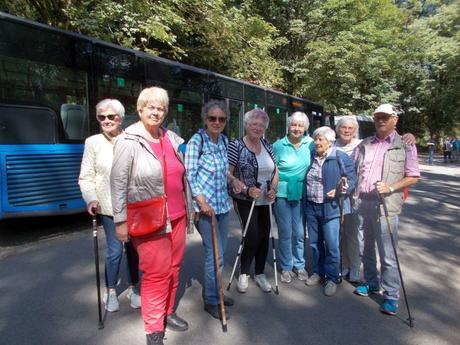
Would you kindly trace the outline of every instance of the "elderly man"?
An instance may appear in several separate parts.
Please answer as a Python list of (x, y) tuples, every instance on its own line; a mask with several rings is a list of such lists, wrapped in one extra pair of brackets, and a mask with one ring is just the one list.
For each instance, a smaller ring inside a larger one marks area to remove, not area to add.
[[(364, 250), (363, 254), (364, 276), (366, 283), (357, 287), (354, 292), (361, 296), (367, 296), (371, 293), (380, 293), (380, 288), (383, 289), (384, 301), (380, 308), (381, 312), (390, 315), (395, 315), (398, 307), (400, 284), (396, 260), (392, 246), (390, 235), (378, 196), (379, 192), (385, 199), (395, 242), (397, 244), (398, 218), (404, 201), (403, 190), (417, 182), (420, 176), (417, 157), (417, 151), (415, 145), (404, 144), (401, 137), (395, 130), (398, 119), (398, 115), (391, 104), (383, 104), (374, 111), (375, 136), (364, 139), (356, 149), (354, 155), (358, 169), (358, 183), (355, 192), (357, 210), (364, 236)], [(381, 267), (379, 280), (375, 249), (375, 242), (378, 246)]]

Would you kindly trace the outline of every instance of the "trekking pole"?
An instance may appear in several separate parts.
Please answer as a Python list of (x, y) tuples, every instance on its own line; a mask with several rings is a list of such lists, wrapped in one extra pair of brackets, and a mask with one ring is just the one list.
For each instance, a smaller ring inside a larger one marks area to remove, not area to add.
[(341, 192), (342, 186), (344, 183), (344, 177), (342, 177), (339, 183), (339, 200), (340, 218), (339, 239), (340, 262), (339, 280), (339, 284), (341, 284), (343, 279), (342, 273), (343, 271), (343, 236), (344, 214), (344, 196)]
[(100, 286), (100, 280), (99, 259), (98, 238), (97, 231), (98, 233), (97, 224), (97, 216), (95, 212), (92, 218), (93, 241), (94, 245), (95, 268), (96, 274), (97, 295), (98, 311), (98, 329), (103, 329), (104, 325), (102, 317), (101, 299)]
[[(228, 285), (227, 286), (227, 291), (230, 289), (236, 270), (237, 265), (241, 255), (244, 245), (245, 238), (249, 225), (252, 215), (255, 204), (256, 199), (253, 199), (250, 209), (250, 211), (245, 225), (240, 243), (231, 274)], [(241, 216), (238, 210), (238, 207), (236, 207), (235, 210), (237, 213), (240, 220), (241, 225), (243, 224)], [(256, 185), (258, 188), (260, 185), (258, 182)]]
[(220, 308), (223, 332), (227, 332), (227, 322), (225, 310), (224, 299), (224, 294), (222, 281), (222, 277), (220, 269), (218, 246), (216, 227), (216, 222), (215, 215), (213, 212), (211, 216), (212, 234), (213, 246), (215, 266), (217, 277), (219, 293), (220, 304)]
[(410, 311), (409, 304), (404, 283), (403, 278), (396, 247), (390, 222), (386, 203), (385, 198), (382, 194), (378, 193), (379, 199), (383, 207), (388, 230), (390, 234), (391, 241), (395, 256), (399, 275), (404, 296), (406, 306), (408, 313), (408, 317), (409, 325), (412, 329), (413, 327), (413, 319)]
[[(272, 209), (272, 204), (274, 203), (270, 203), (269, 206), (270, 226), (270, 234), (272, 246), (273, 263), (274, 269), (275, 290), (275, 294), (279, 296), (279, 290), (277, 274), (277, 265), (276, 254), (275, 243), (274, 234), (273, 223), (272, 218), (273, 220)], [(267, 180), (267, 192), (270, 191), (271, 187), (271, 181)]]

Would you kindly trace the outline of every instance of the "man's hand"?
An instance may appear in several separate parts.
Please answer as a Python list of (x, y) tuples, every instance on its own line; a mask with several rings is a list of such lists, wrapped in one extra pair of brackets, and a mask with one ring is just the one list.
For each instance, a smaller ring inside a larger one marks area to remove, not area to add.
[(129, 240), (127, 222), (124, 222), (116, 224), (116, 237), (121, 241), (127, 243), (125, 242), (129, 242)]

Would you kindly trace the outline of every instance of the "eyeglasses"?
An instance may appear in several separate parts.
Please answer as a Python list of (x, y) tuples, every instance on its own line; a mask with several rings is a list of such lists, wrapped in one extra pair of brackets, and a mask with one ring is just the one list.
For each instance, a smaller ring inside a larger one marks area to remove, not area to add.
[(109, 114), (107, 115), (97, 115), (97, 120), (101, 122), (105, 121), (106, 117), (107, 118), (111, 121), (113, 121), (117, 115), (118, 114)]
[(221, 124), (226, 123), (227, 119), (227, 117), (220, 117), (212, 116), (208, 116), (207, 119), (210, 122), (217, 122), (217, 121)]

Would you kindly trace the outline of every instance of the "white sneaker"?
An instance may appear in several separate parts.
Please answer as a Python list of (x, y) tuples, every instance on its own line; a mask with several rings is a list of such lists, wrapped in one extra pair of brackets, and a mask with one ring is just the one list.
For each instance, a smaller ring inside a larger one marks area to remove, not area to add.
[(317, 273), (313, 273), (305, 282), (305, 284), (309, 286), (313, 286), (318, 284), (320, 283), (322, 279), (321, 278)]
[(115, 290), (110, 290), (109, 293), (106, 292), (105, 291), (103, 300), (105, 305), (105, 309), (109, 312), (115, 312), (119, 310), (119, 303), (117, 295)]
[(238, 280), (237, 286), (237, 290), (241, 293), (246, 293), (246, 292), (248, 288), (248, 283), (249, 275), (244, 274), (240, 274)]
[(254, 277), (256, 283), (262, 290), (263, 291), (268, 293), (272, 291), (272, 287), (268, 281), (265, 275), (266, 274), (258, 274), (260, 275), (256, 275), (255, 278)]
[(141, 307), (141, 298), (136, 288), (130, 287), (128, 290), (127, 297), (130, 301), (130, 306), (135, 309), (137, 309)]

